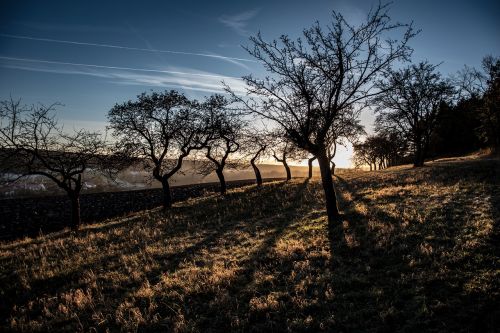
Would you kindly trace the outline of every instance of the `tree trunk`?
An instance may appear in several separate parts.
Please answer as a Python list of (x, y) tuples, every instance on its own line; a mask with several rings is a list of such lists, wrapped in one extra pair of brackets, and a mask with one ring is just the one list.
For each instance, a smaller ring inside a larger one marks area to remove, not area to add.
[(71, 227), (74, 231), (79, 230), (81, 224), (80, 209), (80, 205), (79, 194), (74, 193), (76, 194), (70, 194), (71, 208)]
[(172, 199), (169, 182), (168, 179), (162, 179), (163, 199), (163, 210), (167, 210), (172, 207)]
[(217, 168), (216, 173), (219, 179), (220, 185), (220, 193), (221, 195), (225, 195), (227, 190), (227, 188), (224, 175), (222, 169), (218, 169)]
[(335, 169), (336, 165), (332, 160), (331, 163), (331, 174), (333, 177), (335, 173)]
[(287, 177), (286, 179), (287, 181), (291, 179), (291, 172), (286, 160), (286, 152), (283, 152), (282, 157), (282, 159), (279, 159), (275, 153), (273, 155), (276, 161), (279, 162), (283, 163), (283, 164), (285, 168)]
[(251, 164), (253, 168), (255, 174), (257, 185), (257, 186), (261, 186), (262, 184), (262, 179), (260, 171), (255, 163), (255, 159), (253, 157), (251, 160)]
[(326, 207), (328, 217), (329, 227), (332, 231), (335, 227), (334, 223), (337, 222), (338, 218), (340, 214), (337, 204), (337, 200), (335, 192), (334, 187), (332, 176), (330, 168), (330, 161), (327, 157), (325, 151), (317, 156), (322, 180), (322, 185), (324, 190)]
[(316, 158), (317, 157), (313, 157), (308, 159), (308, 165), (309, 169), (308, 174), (308, 178), (311, 179), (313, 174), (313, 166), (312, 164), (313, 162)]
[[(500, 134), (499, 136), (498, 131), (495, 132), (498, 134), (495, 134), (494, 143), (492, 149), (492, 153), (493, 155), (497, 155), (500, 154)], [(494, 131), (493, 133), (495, 133)], [(500, 119), (499, 120), (500, 122)]]
[(372, 164), (370, 162), (369, 166), (371, 172), (372, 170)]
[(283, 162), (282, 162), (285, 168), (286, 172), (286, 177), (287, 181), (291, 179), (291, 173), (290, 168), (286, 161), (286, 159), (283, 159)]
[(416, 143), (415, 147), (414, 166), (415, 167), (423, 167), (424, 165), (424, 160), (423, 151), (421, 143)]

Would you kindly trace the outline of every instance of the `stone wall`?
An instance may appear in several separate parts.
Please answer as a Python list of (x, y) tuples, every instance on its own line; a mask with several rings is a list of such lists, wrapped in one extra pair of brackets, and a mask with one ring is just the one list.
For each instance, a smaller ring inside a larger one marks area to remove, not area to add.
[[(34, 236), (60, 230), (67, 226), (70, 220), (70, 205), (67, 196), (50, 196), (46, 197), (0, 199), (0, 240), (9, 240), (27, 236)], [(80, 199), (82, 223), (89, 223), (126, 215), (130, 213), (160, 206), (162, 202), (162, 189), (148, 189), (144, 190), (82, 194)], [(181, 201), (188, 198), (200, 196), (204, 193), (218, 191), (219, 183), (207, 183), (172, 187), (172, 194), (175, 201)], [(255, 180), (240, 180), (226, 183), (231, 188), (254, 184)], [(270, 181), (275, 179), (267, 179)]]

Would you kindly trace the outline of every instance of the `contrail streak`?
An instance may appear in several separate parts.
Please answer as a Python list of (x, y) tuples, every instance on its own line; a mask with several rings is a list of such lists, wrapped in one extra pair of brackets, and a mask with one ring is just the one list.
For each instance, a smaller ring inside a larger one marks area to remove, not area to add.
[(100, 65), (79, 63), (65, 62), (45, 60), (11, 57), (4, 56), (0, 56), (0, 59), (14, 61), (19, 61), (39, 63), (78, 66), (94, 68), (110, 69), (135, 71), (146, 72), (162, 73), (169, 74), (186, 75), (204, 77), (241, 80), (241, 78), (214, 74), (193, 73), (176, 71), (163, 70), (159, 70), (139, 68)]
[(29, 40), (38, 41), (58, 43), (87, 46), (101, 47), (119, 49), (152, 52), (166, 53), (173, 54), (186, 55), (199, 56), (220, 59), (233, 60), (247, 62), (251, 62), (258, 63), (258, 61), (250, 59), (231, 57), (210, 54), (204, 53), (199, 53), (178, 51), (166, 50), (143, 48), (132, 47), (116, 45), (86, 42), (71, 41), (65, 40), (54, 39), (46, 38), (40, 38), (28, 36), (15, 35), (9, 34), (0, 33), (0, 36), (8, 38)]

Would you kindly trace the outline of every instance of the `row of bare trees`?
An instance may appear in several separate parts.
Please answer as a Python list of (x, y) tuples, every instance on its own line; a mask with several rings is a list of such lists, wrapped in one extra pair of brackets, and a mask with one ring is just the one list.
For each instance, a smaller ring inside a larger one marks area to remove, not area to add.
[[(417, 34), (410, 25), (392, 22), (388, 14), (388, 4), (380, 4), (367, 14), (366, 21), (358, 25), (351, 25), (339, 12), (333, 12), (331, 25), (322, 26), (318, 23), (303, 31), (303, 38), (293, 39), (284, 34), (277, 40), (267, 41), (259, 34), (250, 38), (251, 46), (245, 47), (249, 54), (262, 63), (268, 74), (263, 79), (250, 75), (243, 78), (247, 87), (246, 96), (237, 95), (226, 85), (226, 90), (242, 106), (242, 110), (272, 122), (279, 130), (292, 151), (296, 149), (308, 153), (309, 166), (316, 159), (320, 167), (330, 231), (339, 217), (339, 212), (332, 176), (335, 166), (332, 160), (337, 146), (342, 140), (355, 141), (365, 132), (358, 122), (360, 112), (369, 106), (376, 111), (376, 135), (368, 138), (363, 144), (356, 144), (356, 160), (380, 169), (399, 163), (411, 155), (415, 167), (423, 166), (434, 136), (441, 108), (457, 100), (458, 82), (467, 87), (472, 87), (465, 80), (469, 77), (477, 88), (467, 90), (470, 97), (479, 97), (482, 101), (478, 109), (481, 133), (491, 146), (499, 147), (499, 126), (498, 95), (500, 60), (488, 56), (483, 63), (483, 73), (466, 68), (455, 80), (442, 77), (436, 66), (425, 61), (403, 67), (400, 63), (410, 61), (412, 50), (408, 43)], [(274, 156), (278, 160), (285, 161), (285, 156)], [(398, 62), (398, 69), (393, 69)]]
[[(243, 77), (247, 92), (242, 96), (224, 84), (228, 96), (213, 95), (201, 101), (191, 100), (177, 91), (143, 93), (134, 100), (115, 105), (108, 113), (109, 127), (114, 138), (112, 147), (99, 134), (83, 131), (67, 135), (50, 115), (52, 107), (34, 106), (28, 109), (11, 100), (2, 104), (0, 140), (4, 170), (15, 170), (15, 160), (22, 175), (37, 174), (48, 177), (66, 191), (74, 203), (74, 225), (78, 225), (78, 196), (81, 189), (82, 173), (86, 170), (102, 170), (111, 175), (129, 161), (141, 162), (162, 185), (164, 210), (172, 205), (170, 182), (188, 156), (197, 161), (197, 171), (203, 174), (214, 172), (219, 178), (222, 195), (226, 192), (224, 169), (239, 166), (242, 159), (247, 158), (255, 172), (257, 185), (263, 184), (257, 161), (272, 157), (283, 164), (289, 180), (291, 176), (288, 161), (295, 159), (308, 159), (311, 177), (315, 159), (319, 165), (330, 232), (340, 216), (332, 175), (335, 171), (334, 157), (339, 144), (355, 143), (355, 164), (366, 164), (375, 170), (391, 166), (412, 154), (415, 166), (422, 166), (434, 135), (440, 110), (456, 98), (456, 84), (440, 75), (435, 65), (423, 62), (395, 70), (393, 65), (410, 60), (412, 50), (408, 43), (416, 34), (411, 25), (392, 22), (388, 14), (388, 5), (380, 4), (367, 14), (365, 21), (357, 25), (350, 24), (339, 12), (333, 12), (331, 24), (322, 26), (318, 23), (303, 31), (303, 37), (295, 39), (282, 35), (278, 40), (266, 41), (261, 34), (250, 38), (251, 45), (245, 49), (265, 67), (268, 75), (260, 79), (251, 75)], [(469, 69), (462, 72), (457, 81), (469, 88), (467, 97), (480, 99), (481, 129), (487, 141), (498, 147), (498, 105), (499, 59), (487, 58), (484, 73)], [(356, 143), (364, 131), (358, 120), (361, 110), (374, 107), (376, 112), (376, 135), (368, 137), (364, 143)], [(263, 125), (250, 127), (249, 123)]]
[[(87, 169), (89, 161), (98, 160), (93, 156), (125, 156), (144, 163), (144, 167), (150, 169), (154, 178), (162, 183), (164, 191), (164, 209), (172, 205), (169, 180), (181, 169), (183, 161), (189, 156), (205, 156), (201, 170), (213, 170), (220, 178), (222, 192), (225, 192), (223, 170), (234, 163), (230, 157), (238, 152), (248, 154), (259, 185), (262, 181), (256, 161), (264, 156), (272, 156), (286, 166), (289, 159), (307, 157), (310, 166), (315, 159), (319, 165), (329, 224), (329, 230), (333, 230), (340, 214), (335, 193), (332, 175), (335, 169), (333, 161), (338, 145), (355, 139), (364, 132), (359, 123), (359, 114), (375, 100), (383, 102), (388, 86), (399, 77), (391, 69), (396, 62), (409, 60), (412, 50), (407, 43), (416, 34), (411, 25), (392, 22), (388, 14), (388, 5), (380, 4), (367, 14), (365, 21), (357, 25), (351, 24), (340, 13), (333, 11), (330, 25), (322, 26), (318, 23), (303, 31), (303, 37), (294, 40), (284, 34), (278, 40), (266, 41), (260, 34), (250, 38), (251, 45), (245, 49), (269, 72), (265, 78), (258, 78), (250, 75), (243, 78), (248, 92), (243, 96), (236, 93), (228, 86), (224, 87), (232, 100), (216, 95), (201, 101), (193, 101), (176, 92), (142, 94), (135, 100), (116, 105), (109, 112), (108, 117), (116, 145), (111, 148), (100, 141), (95, 133), (81, 133), (95, 150), (84, 149), (85, 153), (79, 155), (77, 147), (68, 148), (68, 156), (84, 156), (83, 161), (65, 164), (57, 181), (69, 182), (73, 188), (78, 190), (82, 172)], [(25, 121), (20, 127), (17, 119), (7, 117), (2, 128), (2, 147), (6, 151), (27, 152), (26, 160), (35, 159), (43, 171), (49, 169), (39, 156), (41, 150), (53, 152), (56, 159), (66, 147), (58, 147), (58, 142), (66, 140), (62, 131), (45, 147), (30, 147), (16, 139), (9, 141), (11, 128), (19, 128), (22, 133), (28, 128)], [(254, 124), (262, 120), (273, 130), (269, 131), (257, 128), (249, 131), (244, 140), (237, 140), (245, 130), (244, 119), (251, 119)], [(33, 174), (34, 170), (26, 170), (25, 174)], [(34, 134), (39, 130), (36, 120)], [(39, 142), (38, 137), (32, 137), (33, 142)], [(252, 148), (242, 148), (251, 144)]]
[(80, 194), (84, 186), (84, 174), (95, 173), (114, 179), (121, 170), (132, 165), (140, 164), (151, 173), (151, 177), (162, 184), (164, 209), (170, 208), (172, 204), (170, 185), (171, 178), (181, 170), (184, 160), (189, 157), (195, 162), (195, 171), (205, 176), (215, 172), (219, 180), (221, 194), (226, 194), (225, 168), (241, 168), (248, 159), (254, 170), (258, 187), (263, 183), (257, 162), (274, 157), (285, 166), (288, 181), (292, 177), (287, 161), (305, 158), (306, 154), (295, 147), (276, 130), (251, 128), (240, 112), (231, 107), (231, 103), (225, 96), (214, 94), (201, 102), (189, 99), (179, 92), (173, 90), (160, 93), (141, 94), (135, 100), (115, 105), (108, 113), (109, 127), (113, 135), (113, 140), (107, 140), (101, 133), (82, 130), (66, 132), (54, 116), (57, 104), (49, 106), (39, 105), (24, 106), (20, 100), (11, 99), (0, 102), (0, 171), (3, 182), (14, 182), (25, 176), (36, 175), (47, 177), (67, 193), (71, 206), (71, 226), (77, 230), (80, 225)]
[(353, 162), (355, 167), (369, 166), (370, 171), (375, 170), (381, 170), (391, 166), (398, 165), (404, 160), (407, 149), (407, 143), (399, 132), (381, 132), (374, 135), (369, 136), (362, 142), (355, 143), (353, 146), (354, 150)]
[[(176, 90), (140, 94), (135, 100), (115, 105), (107, 114), (114, 139), (109, 141), (100, 133), (81, 130), (70, 133), (59, 125), (54, 115), (57, 104), (46, 107), (42, 105), (25, 106), (12, 98), (1, 103), (0, 150), (0, 164), (4, 182), (12, 182), (29, 175), (46, 176), (67, 193), (71, 203), (72, 227), (78, 229), (80, 222), (80, 195), (84, 182), (84, 173), (98, 173), (112, 179), (116, 177), (119, 171), (133, 164), (140, 164), (151, 173), (151, 177), (162, 184), (164, 210), (172, 206), (170, 180), (182, 167), (184, 160), (189, 157), (194, 160), (195, 172), (206, 176), (214, 172), (219, 179), (221, 195), (227, 193), (224, 172), (227, 168), (242, 168), (248, 160), (254, 171), (257, 185), (262, 185), (262, 178), (258, 163), (263, 160), (273, 158), (284, 165), (287, 180), (291, 179), (290, 161), (299, 161), (308, 157), (308, 153), (298, 148), (279, 129), (268, 130), (264, 125), (259, 129), (249, 126), (242, 113), (231, 107), (231, 101), (221, 95), (212, 95), (201, 102), (190, 100)], [(337, 134), (340, 144), (344, 144), (344, 140), (352, 140), (357, 132), (362, 133), (362, 128), (353, 117), (341, 122), (343, 134)], [(338, 141), (334, 140), (326, 155), (332, 164), (331, 173), (335, 172), (333, 159)], [(312, 177), (312, 164), (308, 175)]]
[(172, 201), (170, 186), (170, 179), (181, 170), (183, 162), (188, 156), (195, 161), (196, 172), (206, 176), (214, 172), (219, 179), (221, 195), (226, 193), (226, 184), (224, 170), (231, 168), (241, 168), (248, 159), (253, 169), (258, 187), (262, 184), (262, 177), (258, 165), (259, 160), (273, 157), (285, 167), (287, 181), (292, 178), (288, 161), (302, 159), (306, 154), (295, 146), (277, 130), (269, 130), (262, 126), (261, 130), (250, 126), (243, 113), (233, 105), (232, 101), (221, 95), (215, 94), (202, 101), (190, 100), (178, 92), (172, 90), (162, 93), (140, 94), (136, 100), (115, 105), (108, 113), (109, 127), (113, 132), (117, 149), (121, 156), (128, 156), (137, 161), (142, 161), (144, 168), (150, 170), (154, 179), (161, 182), (164, 194), (163, 203), (164, 209), (171, 207)]

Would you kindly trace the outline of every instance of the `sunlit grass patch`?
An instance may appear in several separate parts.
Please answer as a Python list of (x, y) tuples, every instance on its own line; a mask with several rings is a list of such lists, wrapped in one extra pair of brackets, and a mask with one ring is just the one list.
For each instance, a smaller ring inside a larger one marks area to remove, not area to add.
[(261, 188), (250, 186), (229, 191), (227, 196), (210, 195), (177, 203), (168, 214), (156, 209), (86, 227), (78, 234), (65, 231), (32, 239), (0, 244), (1, 329), (18, 331), (163, 331), (183, 332), (234, 331), (486, 331), (497, 326), (500, 273), (498, 231), (500, 192), (498, 185), (498, 162), (477, 160), (455, 161), (435, 162), (420, 170), (404, 167), (394, 168), (381, 172), (344, 171), (335, 179), (343, 217), (335, 231), (342, 234), (343, 243), (331, 243), (320, 182), (301, 179), (264, 184)]

